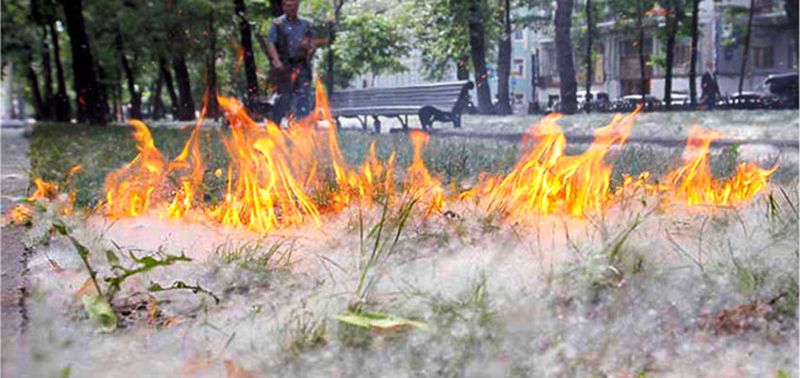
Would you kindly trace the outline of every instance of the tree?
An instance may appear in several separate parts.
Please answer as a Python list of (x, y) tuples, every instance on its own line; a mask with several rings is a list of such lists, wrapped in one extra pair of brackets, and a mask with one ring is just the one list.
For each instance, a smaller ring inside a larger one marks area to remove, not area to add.
[(131, 108), (129, 117), (133, 119), (142, 119), (142, 112), (141, 108), (142, 102), (142, 97), (141, 92), (137, 90), (135, 76), (132, 68), (125, 54), (125, 51), (123, 47), (123, 41), (122, 34), (118, 24), (116, 34), (116, 45), (120, 63), (125, 75), (131, 103)]
[(585, 108), (588, 113), (591, 107), (590, 101), (591, 91), (591, 86), (593, 79), (592, 54), (593, 31), (592, 8), (591, 0), (586, 0), (586, 9), (585, 7), (587, 29), (586, 38), (586, 65), (585, 94), (586, 97), (585, 102)]
[(491, 94), (491, 90), (488, 80), (488, 73), (486, 65), (486, 36), (483, 19), (488, 10), (488, 6), (485, 0), (469, 0), (468, 27), (472, 62), (474, 70), (475, 84), (478, 100), (478, 109), (481, 114), (493, 114)]
[(800, 45), (800, 41), (797, 40), (800, 34), (800, 21), (798, 16), (800, 12), (798, 4), (799, 4), (798, 0), (784, 0), (784, 9), (786, 13), (789, 24), (793, 31), (792, 36), (794, 42), (795, 56), (797, 56)]
[(106, 124), (108, 111), (105, 94), (98, 79), (98, 69), (91, 50), (91, 43), (86, 32), (86, 27), (83, 15), (83, 8), (81, 0), (59, 0), (63, 8), (71, 44), (74, 85), (77, 97), (78, 120), (97, 125)]
[[(184, 121), (195, 119), (195, 109), (190, 78), (184, 51), (179, 46), (172, 55), (172, 68), (174, 71), (178, 89), (178, 103), (177, 107), (178, 119)], [(182, 42), (186, 40), (180, 28), (180, 22), (184, 21), (178, 9), (174, 9), (174, 5), (170, 2), (167, 2), (167, 11), (174, 16), (174, 20), (167, 28), (167, 40), (172, 41), (173, 44), (180, 46)]]
[(251, 26), (249, 21), (246, 17), (246, 6), (244, 0), (235, 0), (235, 12), (239, 19), (240, 39), (242, 48), (244, 52), (244, 60), (245, 74), (247, 89), (247, 97), (248, 103), (254, 103), (259, 94), (259, 90), (254, 52), (253, 49)]
[(697, 48), (699, 37), (699, 6), (700, 0), (692, 0), (691, 31), (691, 54), (690, 61), (689, 84), (690, 100), (691, 108), (694, 109), (697, 105), (696, 80), (697, 70), (696, 72), (698, 48)]
[(351, 76), (370, 73), (373, 81), (376, 76), (406, 71), (406, 67), (400, 62), (400, 58), (406, 56), (410, 51), (410, 46), (407, 39), (397, 26), (385, 17), (368, 14), (363, 14), (345, 18), (344, 23), (344, 30), (340, 35), (334, 48), (337, 55), (342, 63), (340, 71), (346, 76)]
[(557, 62), (560, 81), (561, 112), (568, 114), (574, 114), (577, 110), (577, 101), (576, 97), (577, 83), (575, 77), (575, 71), (573, 63), (570, 31), (573, 5), (572, 0), (558, 0), (557, 5), (555, 19), (555, 30), (556, 64)]
[(749, 58), (749, 50), (751, 38), (752, 27), (752, 23), (755, 11), (755, 0), (751, 0), (750, 3), (748, 15), (748, 19), (741, 63), (740, 76), (738, 86), (738, 92), (741, 97), (743, 90), (743, 85), (746, 68)]
[(61, 52), (57, 28), (55, 25), (55, 17), (50, 17), (48, 20), (48, 30), (49, 30), (53, 47), (53, 60), (56, 66), (57, 87), (57, 91), (55, 95), (55, 107), (56, 113), (55, 120), (62, 122), (69, 122), (71, 115), (71, 108), (69, 102), (69, 98), (67, 94), (65, 75), (61, 59), (60, 50)]
[(496, 114), (504, 115), (511, 114), (509, 79), (510, 79), (512, 49), (511, 40), (511, 28), (510, 5), (510, 0), (504, 0), (504, 5), (502, 15), (504, 29), (502, 34), (498, 43), (499, 47), (498, 56), (498, 88), (498, 100), (494, 108)]
[(674, 61), (674, 53), (678, 28), (683, 19), (684, 14), (682, 0), (666, 0), (665, 5), (664, 19), (666, 26), (665, 31), (666, 35), (665, 52), (666, 57), (665, 66), (665, 76), (664, 99), (666, 110), (671, 110), (672, 81)]

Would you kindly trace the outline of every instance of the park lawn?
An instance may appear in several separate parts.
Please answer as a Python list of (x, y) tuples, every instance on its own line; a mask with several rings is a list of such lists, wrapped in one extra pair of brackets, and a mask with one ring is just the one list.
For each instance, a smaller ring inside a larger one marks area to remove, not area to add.
[[(30, 261), (32, 292), (28, 302), (33, 355), (32, 376), (50, 376), (68, 369), (73, 376), (127, 376), (147, 362), (147, 372), (157, 375), (219, 376), (233, 372), (287, 376), (419, 376), (692, 375), (725, 367), (730, 375), (797, 376), (798, 207), (796, 171), (788, 168), (769, 192), (744, 207), (717, 210), (679, 206), (661, 208), (645, 203), (626, 203), (584, 220), (558, 215), (536, 217), (529, 222), (507, 222), (466, 203), (452, 203), (443, 215), (406, 214), (400, 202), (386, 209), (352, 207), (323, 217), (321, 226), (309, 224), (282, 228), (265, 235), (220, 227), (212, 222), (169, 221), (152, 216), (111, 221), (90, 212), (65, 218), (70, 234), (90, 251), (89, 260), (102, 277), (113, 274), (106, 251), (115, 251), (122, 264), (134, 264), (133, 256), (183, 256), (190, 259), (134, 276), (118, 294), (118, 329), (101, 334), (77, 298), (86, 288), (87, 276), (70, 240), (57, 236), (47, 245), (37, 245)], [(61, 178), (74, 163), (85, 166), (75, 183), (79, 205), (92, 209), (101, 196), (104, 174), (127, 163), (136, 153), (127, 127), (92, 128), (72, 125), (40, 125), (32, 132), (31, 173), (51, 180)], [(511, 168), (520, 152), (514, 144), (500, 141), (433, 137), (425, 152), (427, 166), (445, 182), (467, 187), (481, 171), (498, 172)], [(681, 150), (630, 145), (610, 156), (616, 176), (648, 170), (658, 175), (679, 163)], [(405, 134), (376, 136), (346, 131), (339, 138), (346, 160), (356, 165), (375, 139), (381, 157), (397, 150), (400, 167), (409, 164), (411, 149)], [(153, 129), (154, 141), (167, 158), (177, 155), (190, 130)], [(211, 130), (204, 151), (210, 172), (227, 164), (216, 131)], [(720, 178), (733, 170), (736, 149), (718, 150), (711, 163)], [(147, 292), (154, 281), (164, 286), (177, 279), (204, 291)], [(220, 194), (225, 183), (208, 173), (205, 178), (210, 198)], [(50, 232), (42, 215), (30, 227), (31, 240)], [(384, 323), (351, 315), (356, 310), (377, 315)]]

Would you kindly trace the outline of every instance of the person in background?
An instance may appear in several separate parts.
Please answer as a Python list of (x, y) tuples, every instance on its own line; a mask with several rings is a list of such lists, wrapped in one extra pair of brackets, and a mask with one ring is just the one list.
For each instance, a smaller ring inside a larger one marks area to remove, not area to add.
[(707, 68), (701, 79), (701, 86), (702, 92), (701, 101), (705, 110), (713, 110), (716, 104), (717, 98), (720, 94), (719, 88), (717, 83), (716, 76), (713, 72), (713, 67), (710, 62), (706, 64)]
[(272, 66), (270, 74), (270, 79), (277, 88), (278, 96), (273, 109), (272, 121), (279, 125), (284, 117), (288, 115), (294, 103), (293, 117), (298, 120), (309, 114), (311, 110), (310, 98), (312, 74), (311, 63), (316, 47), (312, 26), (310, 22), (298, 17), (299, 0), (282, 0), (282, 7), (284, 14), (273, 20), (268, 36), (267, 50)]

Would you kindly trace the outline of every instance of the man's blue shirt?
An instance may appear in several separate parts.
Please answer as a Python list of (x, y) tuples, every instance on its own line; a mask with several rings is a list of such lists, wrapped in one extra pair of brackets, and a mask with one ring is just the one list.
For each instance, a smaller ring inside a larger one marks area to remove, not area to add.
[(304, 37), (313, 38), (313, 30), (309, 22), (298, 17), (293, 22), (289, 20), (285, 14), (273, 21), (271, 28), (268, 35), (268, 40), (275, 45), (279, 55), (283, 61), (285, 58), (296, 59), (305, 58), (305, 53), (301, 48), (301, 43)]

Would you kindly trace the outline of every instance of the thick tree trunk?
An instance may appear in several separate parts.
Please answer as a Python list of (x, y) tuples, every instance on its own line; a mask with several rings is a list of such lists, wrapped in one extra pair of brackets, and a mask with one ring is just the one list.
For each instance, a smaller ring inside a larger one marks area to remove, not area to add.
[(676, 16), (672, 15), (670, 20), (668, 15), (667, 24), (667, 38), (665, 46), (666, 50), (665, 69), (666, 70), (665, 74), (664, 99), (666, 110), (671, 110), (671, 104), (672, 82), (674, 59), (674, 52), (676, 37), (676, 26), (674, 20)]
[(469, 32), (469, 40), (471, 48), (471, 55), (474, 68), (475, 78), (475, 82), (478, 98), (478, 109), (481, 114), (492, 114), (492, 108), (491, 90), (489, 86), (485, 56), (486, 54), (484, 25), (482, 21), (483, 16), (479, 7), (480, 0), (471, 0), (468, 26)]
[(784, 0), (784, 9), (787, 15), (790, 27), (792, 28), (792, 39), (793, 37), (795, 56), (799, 55), (798, 54), (798, 48), (800, 47), (800, 43), (798, 39), (800, 32), (799, 16), (800, 12), (798, 4), (798, 0)]
[(239, 26), (241, 38), (241, 44), (244, 51), (244, 61), (247, 90), (247, 99), (250, 104), (254, 103), (259, 95), (259, 90), (256, 66), (253, 48), (251, 25), (246, 17), (246, 6), (244, 0), (235, 0), (235, 11), (239, 18)]
[(504, 3), (503, 17), (504, 31), (501, 36), (499, 43), (498, 60), (498, 101), (495, 105), (495, 113), (502, 115), (511, 114), (512, 111), (510, 101), (510, 87), (509, 83), (510, 79), (512, 47), (511, 40), (510, 2), (511, 0), (505, 0)]
[(44, 119), (45, 116), (44, 111), (44, 102), (42, 98), (39, 86), (39, 81), (36, 73), (33, 67), (33, 59), (32, 55), (28, 55), (29, 60), (27, 66), (27, 70), (26, 75), (31, 92), (32, 97), (31, 101), (33, 105), (36, 119)]
[(173, 58), (173, 68), (175, 72), (175, 78), (177, 82), (179, 98), (178, 107), (178, 119), (182, 121), (195, 120), (195, 107), (191, 89), (190, 77), (184, 55), (181, 53), (176, 53)]
[(666, 47), (666, 60), (665, 64), (666, 68), (665, 76), (664, 99), (666, 109), (671, 110), (672, 106), (671, 101), (673, 72), (674, 64), (674, 53), (679, 24), (683, 21), (683, 8), (679, 1), (670, 1), (666, 18), (667, 36)]
[(698, 48), (697, 48), (699, 37), (699, 4), (701, 0), (692, 0), (691, 40), (691, 54), (690, 61), (689, 84), (690, 100), (691, 108), (694, 109), (697, 104), (696, 77), (697, 73), (696, 69), (697, 63)]
[(53, 47), (53, 59), (56, 65), (57, 87), (57, 92), (55, 96), (56, 120), (62, 122), (70, 122), (71, 110), (66, 89), (65, 75), (61, 61), (59, 40), (56, 27), (55, 26), (55, 19), (49, 19), (49, 29)]
[(117, 29), (116, 45), (121, 65), (125, 75), (129, 94), (131, 101), (131, 108), (129, 116), (130, 118), (140, 120), (142, 119), (141, 98), (141, 93), (136, 90), (134, 73), (129, 63), (124, 51), (121, 32)]
[(642, 4), (642, 0), (637, 0), (637, 18), (638, 40), (640, 71), (640, 87), (642, 104), (645, 104), (647, 91), (646, 63), (645, 46), (645, 32), (643, 20), (644, 12)]
[(175, 90), (173, 79), (170, 71), (167, 65), (166, 58), (165, 60), (162, 56), (159, 60), (159, 68), (160, 74), (164, 81), (167, 87), (168, 94), (170, 98), (171, 112), (173, 119), (179, 119), (179, 114), (178, 110), (179, 100)]
[(592, 5), (590, 0), (586, 0), (586, 15), (587, 35), (586, 54), (587, 58), (586, 64), (585, 101), (585, 110), (587, 113), (591, 111), (591, 104), (590, 100), (591, 94), (591, 87), (593, 79), (592, 52), (593, 36)]
[(560, 81), (561, 113), (572, 114), (577, 111), (577, 101), (576, 97), (577, 83), (575, 77), (575, 71), (573, 63), (571, 40), (570, 34), (573, 2), (570, 0), (558, 0), (557, 5), (555, 20), (556, 64), (557, 62)]
[(738, 91), (740, 97), (743, 91), (743, 85), (745, 73), (749, 58), (749, 50), (751, 38), (752, 27), (752, 23), (755, 11), (755, 0), (751, 0), (750, 4), (747, 27), (745, 39), (744, 43), (744, 47), (741, 65), (739, 82), (738, 87)]
[(162, 93), (163, 83), (164, 79), (162, 74), (159, 74), (154, 86), (153, 96), (151, 103), (151, 115), (154, 120), (159, 120), (163, 118), (165, 111), (163, 102), (161, 97)]
[(42, 73), (44, 76), (44, 107), (43, 114), (46, 120), (54, 120), (56, 115), (55, 102), (55, 98), (53, 90), (52, 70), (51, 65), (49, 48), (47, 27), (42, 25)]
[(77, 96), (78, 120), (82, 122), (98, 125), (106, 124), (108, 120), (108, 106), (106, 97), (98, 79), (98, 69), (91, 51), (91, 44), (88, 37), (82, 12), (82, 0), (59, 0), (63, 8), (70, 40), (72, 52), (74, 85)]
[(208, 26), (209, 50), (206, 62), (206, 77), (207, 87), (204, 100), (205, 113), (207, 117), (217, 119), (220, 114), (217, 98), (217, 77), (215, 68), (216, 56), (216, 33), (214, 27), (214, 14), (212, 10), (208, 17)]

